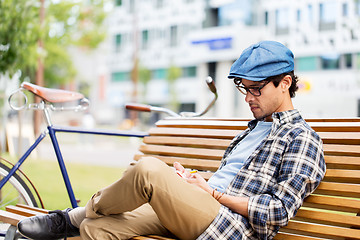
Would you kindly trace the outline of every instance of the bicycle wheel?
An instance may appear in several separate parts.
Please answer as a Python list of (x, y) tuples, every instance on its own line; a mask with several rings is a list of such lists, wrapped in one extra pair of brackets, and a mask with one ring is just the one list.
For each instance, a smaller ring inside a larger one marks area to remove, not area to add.
[[(21, 176), (25, 175), (20, 171), (17, 171), (9, 180), (3, 187), (0, 191), (0, 209), (4, 209), (8, 205), (24, 204), (31, 206), (38, 207), (38, 204), (36, 200), (40, 198), (31, 183), (27, 184)], [(0, 179), (8, 175), (11, 168), (4, 164), (9, 164), (9, 162), (1, 158), (0, 158), (2, 162), (0, 162)], [(25, 179), (28, 180), (26, 176)], [(35, 197), (36, 194), (36, 199)]]

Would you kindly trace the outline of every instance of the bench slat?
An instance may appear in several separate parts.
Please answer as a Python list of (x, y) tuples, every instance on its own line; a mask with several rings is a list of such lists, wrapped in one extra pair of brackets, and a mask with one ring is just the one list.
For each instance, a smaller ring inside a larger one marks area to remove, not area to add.
[(154, 239), (159, 240), (173, 240), (173, 238), (169, 238), (158, 236), (152, 235), (148, 235), (150, 236), (137, 236), (132, 238), (132, 239), (137, 240), (150, 240)]
[(357, 228), (360, 227), (360, 217), (359, 217), (355, 215), (348, 215), (337, 213), (329, 212), (317, 211), (317, 210), (301, 208), (296, 215), (296, 218), (304, 218), (314, 220), (321, 221), (327, 224), (345, 225), (348, 227), (353, 227)]
[(199, 138), (183, 137), (179, 137), (165, 136), (167, 137), (159, 136), (152, 136), (150, 137), (145, 137), (143, 142), (147, 144), (169, 145), (174, 146), (189, 146), (193, 147), (212, 148), (221, 149), (225, 150), (229, 145), (231, 141), (232, 140), (217, 139)]
[(339, 181), (350, 183), (360, 183), (360, 172), (356, 170), (352, 170), (334, 169), (327, 169), (324, 180), (327, 181), (329, 181), (329, 179), (337, 179), (334, 181), (341, 182)]
[[(339, 197), (330, 196), (318, 195), (312, 194), (305, 199), (304, 202), (303, 206), (306, 207), (313, 207), (331, 210), (339, 211), (356, 213), (359, 212), (360, 208), (360, 201), (359, 199), (355, 199)], [(341, 202), (341, 204), (338, 203)]]
[(168, 146), (153, 145), (147, 144), (149, 145), (140, 145), (139, 150), (145, 154), (155, 154), (168, 156), (187, 157), (205, 159), (210, 159), (221, 160), (222, 156), (223, 156), (224, 150), (211, 149), (199, 148), (187, 148)]
[(174, 166), (173, 165), (174, 162), (178, 162), (180, 163), (186, 168), (194, 169), (199, 170), (207, 170), (216, 171), (220, 165), (220, 161), (218, 160), (212, 160), (200, 159), (188, 158), (174, 157), (168, 156), (148, 155), (143, 155), (137, 154), (133, 159), (137, 161), (141, 159), (139, 158), (146, 157), (155, 157), (161, 160), (170, 166)]
[(19, 221), (25, 218), (25, 216), (20, 215), (13, 213), (2, 210), (0, 210), (0, 221), (6, 223), (8, 223), (14, 226), (16, 226)]
[(299, 235), (283, 232), (278, 232), (278, 234), (272, 239), (277, 240), (289, 240), (287, 239), (296, 240), (324, 240), (324, 238), (321, 238), (309, 236)]
[(17, 207), (19, 207), (35, 211), (46, 214), (50, 211), (48, 210), (36, 207), (26, 205), (22, 204), (16, 204)]
[(240, 133), (240, 131), (234, 130), (225, 130), (211, 129), (204, 131), (201, 129), (191, 129), (170, 128), (151, 128), (148, 133), (152, 136), (160, 135), (161, 136), (171, 136), (202, 137), (209, 137), (217, 139), (233, 139), (236, 135)]
[(213, 120), (206, 121), (202, 121), (199, 119), (195, 119), (177, 120), (171, 119), (173, 120), (161, 120), (156, 123), (156, 126), (159, 128), (167, 127), (180, 128), (188, 128), (209, 129), (220, 129), (224, 130), (228, 129), (235, 130), (242, 130), (246, 129), (248, 125), (248, 121), (241, 120), (227, 121), (211, 121)]
[[(164, 161), (169, 165), (172, 165), (176, 161), (186, 165), (186, 166), (191, 166), (191, 168), (197, 169), (196, 166), (200, 166), (199, 170), (208, 170), (215, 171), (220, 165), (220, 160), (217, 160), (215, 164), (213, 160), (207, 160), (191, 158), (186, 158), (166, 156), (152, 155), (149, 154), (145, 155), (139, 154), (134, 155), (134, 159), (137, 160), (144, 156), (148, 156), (157, 157)], [(360, 170), (360, 166), (358, 163), (360, 158), (354, 157), (347, 157), (329, 156), (325, 156), (325, 160), (327, 164), (332, 166), (332, 168), (328, 168), (328, 170), (333, 169), (345, 169), (343, 168), (354, 170)], [(199, 161), (199, 165), (197, 162), (195, 161)]]
[(340, 144), (338, 143), (344, 144), (359, 145), (360, 143), (360, 134), (357, 132), (317, 132), (325, 144)]
[(353, 184), (339, 183), (322, 181), (317, 188), (314, 193), (317, 194), (321, 194), (323, 193), (336, 196), (352, 197), (359, 198), (360, 196), (360, 186), (357, 184)]
[(323, 147), (325, 155), (332, 155), (351, 156), (355, 156), (360, 157), (360, 145), (342, 145), (328, 144), (324, 144)]
[[(225, 121), (210, 121), (212, 120), (204, 121), (201, 119), (196, 120), (192, 119), (182, 120), (172, 119), (170, 120), (161, 120), (156, 123), (156, 126), (159, 128), (165, 127), (182, 128), (188, 128), (211, 129), (224, 129), (239, 130), (243, 130), (247, 128), (248, 122), (243, 120)], [(360, 132), (360, 126), (359, 122), (310, 122), (308, 123), (316, 132)]]
[[(195, 121), (193, 120), (202, 121), (243, 121), (248, 122), (252, 120), (252, 118), (244, 118), (238, 117), (234, 118), (230, 118), (210, 117), (186, 117), (188, 118), (183, 118), (180, 120), (185, 121)], [(325, 122), (323, 123), (330, 122), (360, 122), (360, 117), (354, 117), (356, 118), (348, 117), (343, 118), (343, 117), (328, 118), (324, 117), (326, 118), (305, 118), (306, 123), (307, 122)], [(168, 117), (158, 121), (164, 122), (169, 121), (179, 120), (180, 119), (172, 117)]]
[(360, 170), (360, 157), (344, 156), (325, 156), (325, 160), (328, 169), (335, 168), (344, 168), (356, 170)]
[(15, 214), (23, 215), (24, 216), (29, 217), (37, 215), (42, 215), (45, 213), (37, 212), (39, 211), (29, 209), (16, 206), (6, 206), (6, 211), (11, 212)]
[[(185, 137), (161, 136), (152, 136), (144, 138), (144, 143), (149, 144), (167, 145), (182, 146), (194, 146), (199, 147), (216, 148), (225, 149), (230, 145), (231, 140), (217, 139), (198, 138), (192, 137)], [(360, 146), (356, 145), (350, 145), (328, 144), (324, 144), (324, 148), (325, 154), (330, 155), (353, 156), (360, 157)]]
[[(245, 129), (236, 130), (220, 129), (208, 129), (207, 128), (205, 132), (204, 129), (192, 128), (188, 128), (164, 127), (157, 128), (152, 128), (149, 130), (149, 134), (152, 135), (177, 136), (182, 136), (205, 137), (230, 139), (231, 139)], [(324, 141), (324, 142), (328, 141), (328, 143), (332, 143), (355, 144), (359, 144), (360, 138), (357, 132), (360, 132), (360, 127), (358, 131), (354, 132), (350, 132), (344, 131), (343, 132), (339, 131), (334, 132), (334, 131), (329, 132), (325, 131), (316, 131), (319, 135)]]
[(290, 229), (296, 231), (294, 232), (299, 231), (317, 234), (321, 234), (325, 236), (334, 237), (343, 237), (347, 238), (360, 239), (360, 229), (352, 229), (343, 227), (329, 226), (328, 225), (312, 223), (295, 221), (296, 220), (290, 220), (289, 224), (286, 226), (282, 228), (286, 229)]

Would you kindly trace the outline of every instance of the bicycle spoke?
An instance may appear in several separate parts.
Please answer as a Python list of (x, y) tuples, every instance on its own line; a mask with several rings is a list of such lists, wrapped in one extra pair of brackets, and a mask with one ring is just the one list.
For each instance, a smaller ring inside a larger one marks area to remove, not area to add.
[[(20, 204), (24, 204), (32, 206), (37, 206), (37, 204), (33, 195), (30, 189), (24, 181), (18, 174), (19, 173), (15, 173), (3, 187), (0, 191), (0, 209), (4, 209), (7, 205), (11, 204), (12, 205)], [(9, 168), (2, 163), (0, 163), (0, 179), (7, 175), (10, 170), (10, 168)]]

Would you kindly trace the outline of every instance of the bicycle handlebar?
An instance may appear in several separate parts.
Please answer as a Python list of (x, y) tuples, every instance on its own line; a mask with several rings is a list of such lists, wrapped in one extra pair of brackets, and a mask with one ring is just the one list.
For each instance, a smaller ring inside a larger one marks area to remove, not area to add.
[(203, 111), (199, 113), (193, 112), (182, 112), (178, 114), (169, 109), (161, 107), (157, 107), (149, 105), (142, 104), (136, 103), (129, 103), (124, 106), (128, 110), (140, 111), (145, 112), (158, 112), (165, 113), (171, 116), (176, 117), (198, 117), (203, 115), (209, 111), (209, 110), (214, 104), (218, 97), (216, 88), (215, 84), (213, 80), (209, 75), (205, 80), (210, 90), (214, 95), (213, 99), (209, 104)]
[(128, 103), (130, 104), (126, 104), (125, 107), (128, 110), (140, 111), (145, 112), (151, 112), (151, 106), (149, 105), (134, 103)]
[(208, 86), (212, 93), (216, 94), (217, 96), (217, 92), (216, 88), (215, 83), (211, 77), (209, 75), (206, 79), (206, 82)]
[(160, 112), (165, 113), (171, 116), (176, 117), (178, 117), (182, 116), (166, 108), (161, 107), (157, 107), (149, 105), (136, 103), (129, 103), (125, 105), (125, 108), (128, 110), (138, 111), (145, 112)]

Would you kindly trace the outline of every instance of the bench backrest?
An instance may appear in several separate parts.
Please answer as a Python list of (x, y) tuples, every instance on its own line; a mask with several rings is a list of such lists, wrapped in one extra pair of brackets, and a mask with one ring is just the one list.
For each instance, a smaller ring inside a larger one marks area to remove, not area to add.
[[(343, 238), (360, 239), (360, 134), (360, 119), (337, 119), (331, 120), (309, 119), (308, 123), (322, 137), (324, 144), (325, 159), (327, 166), (325, 178), (316, 191), (306, 199), (303, 206), (298, 212), (295, 218), (277, 234), (276, 239), (325, 239), (339, 237)], [(176, 160), (188, 168), (202, 170), (201, 174), (207, 179), (219, 166), (223, 153), (235, 135), (247, 128), (247, 119), (207, 119), (199, 118), (197, 119), (171, 119), (161, 120), (156, 123), (156, 127), (150, 129), (149, 136), (144, 138), (144, 144), (139, 147), (140, 153), (135, 156), (135, 161), (145, 155), (157, 157), (171, 166)]]

